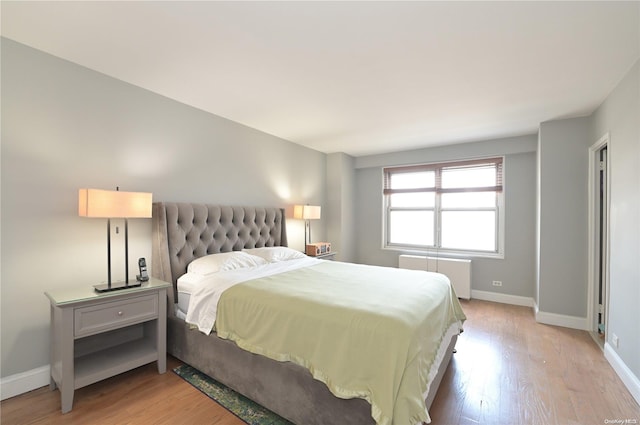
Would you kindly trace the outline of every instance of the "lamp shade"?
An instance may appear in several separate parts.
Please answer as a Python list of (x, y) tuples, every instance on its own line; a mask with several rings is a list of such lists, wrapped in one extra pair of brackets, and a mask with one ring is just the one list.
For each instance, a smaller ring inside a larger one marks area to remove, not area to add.
[(321, 217), (321, 206), (299, 205), (294, 205), (294, 213), (293, 215), (295, 219), (305, 219), (303, 220), (320, 219)]
[(138, 192), (130, 192), (114, 191), (94, 189), (79, 189), (79, 197), (78, 212), (79, 216), (87, 217), (108, 218), (148, 218), (152, 217), (152, 193)]

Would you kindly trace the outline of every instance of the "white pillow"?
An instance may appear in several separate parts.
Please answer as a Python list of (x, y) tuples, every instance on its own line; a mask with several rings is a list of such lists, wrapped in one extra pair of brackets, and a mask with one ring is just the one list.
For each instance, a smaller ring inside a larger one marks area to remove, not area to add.
[(254, 267), (267, 264), (267, 261), (260, 257), (240, 251), (235, 251), (223, 253), (213, 254), (201, 257), (192, 261), (188, 266), (187, 272), (202, 275), (207, 275), (221, 271), (225, 271), (243, 268)]
[(245, 249), (242, 251), (250, 254), (254, 256), (258, 256), (262, 258), (268, 262), (276, 262), (285, 261), (302, 258), (306, 258), (306, 255), (301, 252), (295, 250), (287, 247), (277, 246), (279, 247), (266, 247), (249, 249)]

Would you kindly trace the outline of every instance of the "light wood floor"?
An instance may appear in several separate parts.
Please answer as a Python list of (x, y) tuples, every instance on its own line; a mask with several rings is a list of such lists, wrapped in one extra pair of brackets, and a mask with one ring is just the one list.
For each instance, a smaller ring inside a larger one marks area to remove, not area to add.
[[(473, 300), (462, 304), (468, 318), (457, 346), (458, 351), (448, 369), (431, 410), (432, 423), (438, 425), (479, 424), (504, 425), (602, 425), (617, 420), (640, 425), (640, 408), (604, 358), (600, 349), (586, 332), (537, 324), (529, 308)], [(59, 391), (51, 391), (46, 387), (3, 401), (1, 407), (1, 424), (133, 424), (244, 425), (241, 421), (170, 371), (160, 376), (152, 364), (76, 391), (73, 411), (65, 415), (60, 414)], [(169, 356), (168, 368), (176, 367), (181, 362)]]

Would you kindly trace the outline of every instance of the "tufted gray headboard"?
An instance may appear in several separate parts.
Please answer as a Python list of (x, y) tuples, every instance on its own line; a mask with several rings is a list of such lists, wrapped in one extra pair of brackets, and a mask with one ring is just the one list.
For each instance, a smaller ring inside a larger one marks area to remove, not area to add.
[(173, 283), (173, 294), (177, 294), (177, 279), (186, 272), (188, 264), (194, 259), (205, 255), (257, 247), (274, 246), (287, 246), (287, 242), (284, 209), (276, 208), (244, 207), (223, 206), (189, 203), (153, 203), (152, 277)]

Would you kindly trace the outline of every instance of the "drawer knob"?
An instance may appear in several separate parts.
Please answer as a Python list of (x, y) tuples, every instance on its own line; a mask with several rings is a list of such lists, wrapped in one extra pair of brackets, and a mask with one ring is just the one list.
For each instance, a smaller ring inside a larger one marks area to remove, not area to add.
[(118, 311), (117, 315), (118, 313), (118, 316), (122, 316), (123, 314), (123, 312), (122, 311)]

